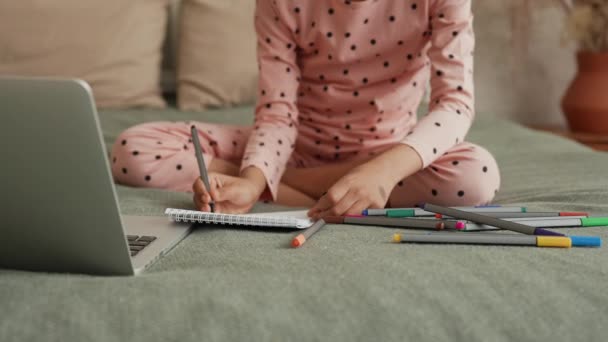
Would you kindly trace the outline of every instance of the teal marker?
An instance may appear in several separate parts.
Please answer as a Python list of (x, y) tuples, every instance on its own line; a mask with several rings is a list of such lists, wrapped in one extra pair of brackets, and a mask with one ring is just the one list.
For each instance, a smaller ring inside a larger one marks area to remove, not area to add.
[[(365, 216), (377, 216), (400, 217), (433, 217), (437, 214), (418, 208), (391, 208), (387, 209), (369, 209), (363, 210), (362, 214)], [(523, 213), (527, 212), (527, 207), (501, 207), (492, 205), (490, 206), (464, 207), (452, 207), (456, 209), (469, 212), (481, 213), (490, 212), (497, 213), (495, 212), (504, 213)]]

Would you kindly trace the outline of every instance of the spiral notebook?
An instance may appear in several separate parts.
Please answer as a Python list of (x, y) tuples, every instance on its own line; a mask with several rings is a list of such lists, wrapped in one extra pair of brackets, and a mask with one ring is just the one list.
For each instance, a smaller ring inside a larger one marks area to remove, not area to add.
[(179, 209), (167, 208), (164, 213), (172, 220), (176, 222), (204, 223), (211, 224), (233, 225), (286, 228), (303, 229), (310, 227), (314, 222), (308, 218), (305, 211), (298, 211), (252, 214), (241, 214), (243, 215), (213, 213)]

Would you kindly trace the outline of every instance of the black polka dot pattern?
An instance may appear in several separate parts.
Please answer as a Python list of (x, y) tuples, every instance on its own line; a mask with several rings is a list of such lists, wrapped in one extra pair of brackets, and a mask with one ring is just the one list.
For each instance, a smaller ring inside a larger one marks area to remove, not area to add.
[[(216, 150), (237, 148), (256, 147), (269, 160), (268, 176), (278, 184), (281, 168), (291, 155), (298, 128), (312, 133), (310, 138), (297, 137), (311, 150), (300, 151), (324, 162), (351, 157), (357, 152), (371, 155), (366, 142), (381, 143), (413, 140), (426, 147), (417, 152), (425, 155), (423, 159), (434, 161), (466, 135), (474, 109), (468, 98), (474, 91), (467, 71), (472, 70), (470, 54), (472, 50), (470, 28), (465, 21), (468, 17), (455, 18), (456, 13), (446, 1), (430, 6), (417, 0), (396, 1), (382, 7), (384, 13), (375, 13), (373, 5), (362, 9), (346, 0), (335, 2), (322, 2), (314, 6), (305, 1), (289, 2), (271, 1), (259, 3), (256, 18), (259, 23), (260, 74), (277, 75), (261, 78), (258, 98), (256, 130), (267, 133), (264, 137), (255, 137), (250, 145), (216, 137)], [(426, 68), (430, 73), (431, 87), (437, 88), (427, 117), (421, 118), (417, 126), (397, 127), (396, 120), (403, 114), (408, 120), (416, 109), (404, 104), (386, 105), (386, 94), (394, 92), (406, 96), (421, 97), (427, 80), (414, 74), (420, 68)], [(412, 21), (423, 22), (419, 30), (398, 30)], [(452, 39), (460, 41), (444, 44), (437, 52), (432, 45), (435, 39), (446, 41)], [(454, 160), (451, 156), (449, 167), (470, 167), (468, 162)], [(145, 151), (144, 156), (161, 156), (161, 160), (170, 159), (163, 154)], [(438, 187), (434, 191), (443, 191), (443, 196), (463, 190), (455, 189), (448, 191)], [(360, 151), (353, 151), (349, 144), (358, 142)], [(255, 150), (251, 155), (254, 164), (260, 160)], [(419, 48), (431, 42), (430, 51)], [(484, 174), (488, 167), (479, 166)], [(415, 127), (417, 134), (409, 138)], [(269, 122), (274, 122), (272, 132)], [(446, 119), (448, 113), (455, 115)]]

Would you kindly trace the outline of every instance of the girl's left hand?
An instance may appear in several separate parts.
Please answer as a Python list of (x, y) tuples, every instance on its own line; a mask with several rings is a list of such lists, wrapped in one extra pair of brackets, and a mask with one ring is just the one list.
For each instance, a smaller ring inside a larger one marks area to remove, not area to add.
[(388, 200), (390, 194), (396, 183), (390, 175), (386, 174), (369, 163), (360, 166), (354, 169), (339, 180), (322, 196), (313, 208), (309, 210), (308, 214), (311, 218), (316, 219), (328, 216), (360, 215), (364, 209), (371, 208), (384, 208)]

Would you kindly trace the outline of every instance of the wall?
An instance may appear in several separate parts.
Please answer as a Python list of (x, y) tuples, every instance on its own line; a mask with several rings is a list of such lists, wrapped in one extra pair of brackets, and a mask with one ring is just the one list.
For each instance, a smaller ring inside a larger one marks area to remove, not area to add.
[[(529, 0), (474, 0), (475, 29), (477, 40), (475, 78), (476, 84), (477, 110), (480, 115), (491, 115), (516, 121), (526, 124), (564, 126), (565, 122), (560, 107), (561, 98), (575, 74), (575, 47), (564, 47), (561, 43), (561, 34), (564, 21), (564, 14), (559, 7), (537, 7), (531, 4), (532, 14), (530, 20), (526, 19), (525, 5)], [(528, 32), (527, 37), (518, 37), (518, 31)], [(527, 43), (528, 51), (524, 51)]]

